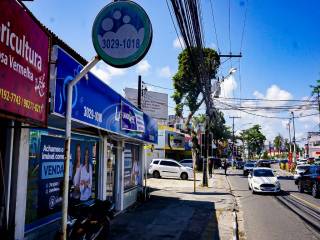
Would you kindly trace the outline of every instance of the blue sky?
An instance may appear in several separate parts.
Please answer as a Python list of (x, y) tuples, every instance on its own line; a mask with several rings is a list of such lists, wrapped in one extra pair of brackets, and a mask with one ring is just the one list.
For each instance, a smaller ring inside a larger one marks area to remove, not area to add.
[[(238, 68), (234, 77), (228, 79), (223, 86), (222, 95), (226, 97), (290, 99), (302, 99), (310, 96), (310, 90), (309, 85), (315, 84), (316, 79), (320, 79), (320, 31), (317, 30), (320, 17), (320, 2), (316, 0), (303, 1), (299, 0), (268, 1), (262, 0), (231, 0), (230, 11), (230, 25), (232, 53), (239, 54), (245, 11), (248, 6), (242, 51), (241, 71), (239, 71), (239, 60), (234, 59), (223, 64), (219, 72), (219, 76), (225, 76), (231, 66)], [(95, 69), (97, 74), (113, 88), (121, 93), (123, 88), (137, 86), (137, 74), (141, 73), (143, 81), (168, 88), (172, 88), (171, 76), (177, 71), (177, 57), (181, 49), (175, 47), (174, 42), (177, 37), (167, 8), (166, 1), (146, 0), (134, 1), (139, 3), (147, 12), (151, 20), (154, 32), (152, 45), (148, 53), (142, 62), (136, 66), (123, 70), (114, 69), (106, 66), (102, 63)], [(79, 0), (75, 1), (50, 0), (42, 1), (36, 0), (32, 2), (26, 2), (27, 6), (41, 22), (54, 32), (81, 55), (88, 60), (95, 55), (91, 39), (91, 30), (94, 19), (97, 14), (109, 1), (96, 0), (92, 1)], [(206, 46), (220, 48), (222, 53), (229, 53), (228, 14), (228, 1), (220, 0), (212, 1), (217, 30), (218, 44), (215, 36), (209, 0), (201, 0)], [(229, 115), (241, 115), (241, 119), (236, 120), (236, 129), (247, 127), (252, 123), (260, 123), (267, 136), (271, 140), (278, 132), (287, 137), (287, 131), (285, 127), (286, 120), (278, 120), (254, 117), (247, 114), (234, 111), (226, 111), (225, 114), (229, 124)], [(296, 123), (297, 131), (297, 140), (306, 137), (306, 131), (317, 131), (318, 116), (313, 117), (297, 119)], [(261, 115), (288, 117), (289, 113), (278, 114), (261, 111)], [(171, 96), (171, 91), (154, 88), (149, 89), (167, 93)], [(303, 111), (298, 111), (296, 116), (303, 115)], [(169, 105), (174, 106), (173, 102), (169, 98)], [(173, 113), (172, 108), (169, 108), (169, 113)], [(243, 102), (244, 106), (251, 103)]]

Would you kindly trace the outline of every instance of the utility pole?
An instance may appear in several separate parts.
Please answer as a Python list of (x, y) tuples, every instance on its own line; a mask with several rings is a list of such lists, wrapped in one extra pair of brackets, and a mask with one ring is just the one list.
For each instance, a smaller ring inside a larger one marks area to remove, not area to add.
[(142, 110), (141, 104), (142, 92), (142, 84), (141, 75), (139, 75), (138, 78), (138, 92), (137, 105), (140, 110)]
[(289, 119), (288, 127), (289, 133), (289, 150), (290, 154), (292, 152), (292, 148), (291, 144), (292, 146), (291, 135), (291, 119)]
[(295, 131), (295, 127), (294, 116), (294, 112), (291, 112), (292, 116), (293, 124), (293, 142), (294, 146), (293, 153), (293, 161), (296, 165), (296, 144)]
[(234, 165), (234, 150), (235, 138), (234, 123), (234, 119), (237, 118), (241, 118), (239, 117), (233, 116), (228, 118), (232, 118), (233, 123), (232, 126), (232, 165)]

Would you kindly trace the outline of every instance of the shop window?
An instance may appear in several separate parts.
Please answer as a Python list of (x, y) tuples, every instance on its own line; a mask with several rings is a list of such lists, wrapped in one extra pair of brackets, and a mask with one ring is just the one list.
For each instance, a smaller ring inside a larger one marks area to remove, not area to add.
[(139, 159), (140, 153), (140, 149), (138, 145), (136, 145), (127, 143), (125, 144), (124, 155), (124, 190), (128, 190), (137, 187), (137, 186), (142, 184), (142, 177), (140, 169), (141, 163), (139, 162), (140, 158)]
[[(26, 231), (33, 228), (51, 221), (60, 217), (62, 204), (61, 190), (64, 171), (64, 132), (60, 131), (52, 130), (45, 131), (41, 130), (30, 130), (29, 149), (29, 158), (28, 181), (27, 196), (26, 219)], [(98, 142), (97, 138), (74, 134), (72, 137), (70, 152), (71, 156), (69, 171), (70, 176), (69, 183), (74, 186), (75, 190), (70, 197), (77, 201), (85, 201), (96, 196), (97, 182), (97, 163), (96, 156), (98, 156)]]

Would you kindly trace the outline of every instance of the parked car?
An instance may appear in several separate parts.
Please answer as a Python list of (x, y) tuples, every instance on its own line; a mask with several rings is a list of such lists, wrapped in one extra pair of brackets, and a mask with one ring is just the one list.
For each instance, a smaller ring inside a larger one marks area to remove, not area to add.
[(245, 164), (246, 163), (242, 160), (236, 160), (235, 163), (236, 169), (243, 169)]
[(243, 175), (246, 176), (249, 174), (256, 165), (254, 162), (248, 162), (244, 164), (243, 171)]
[(178, 162), (174, 160), (170, 159), (153, 159), (150, 165), (148, 172), (154, 176), (152, 177), (158, 178), (162, 177), (175, 178), (180, 178), (184, 180), (186, 180), (190, 178), (193, 178), (193, 169), (189, 167), (186, 167), (182, 165)]
[(179, 163), (184, 166), (187, 167), (193, 168), (193, 160), (191, 159), (184, 159), (179, 162)]
[(281, 188), (280, 183), (274, 173), (272, 169), (263, 167), (259, 167), (257, 168), (253, 168), (252, 172), (248, 174), (248, 187), (250, 191), (251, 189), (253, 194), (254, 194), (258, 192), (277, 193), (281, 191)]
[(300, 164), (302, 165), (297, 165), (295, 170), (294, 172), (294, 176), (295, 182), (297, 185), (297, 181), (301, 175), (302, 174), (304, 173), (309, 169), (310, 165), (308, 164)]
[(271, 168), (271, 162), (268, 160), (259, 160), (257, 163), (257, 167), (262, 167)]
[(305, 159), (301, 159), (297, 161), (297, 165), (307, 164), (308, 162), (307, 161), (309, 160)]
[(302, 173), (298, 180), (298, 189), (300, 193), (307, 191), (311, 192), (313, 197), (320, 197), (320, 166), (318, 165), (312, 165), (303, 173)]

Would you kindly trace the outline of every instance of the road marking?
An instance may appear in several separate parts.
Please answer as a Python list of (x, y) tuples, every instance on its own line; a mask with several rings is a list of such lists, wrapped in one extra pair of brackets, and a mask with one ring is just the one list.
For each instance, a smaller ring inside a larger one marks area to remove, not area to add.
[(310, 202), (303, 199), (293, 194), (291, 194), (289, 195), (303, 202), (311, 207), (312, 207), (320, 211), (320, 207), (319, 207), (314, 204), (310, 203)]

